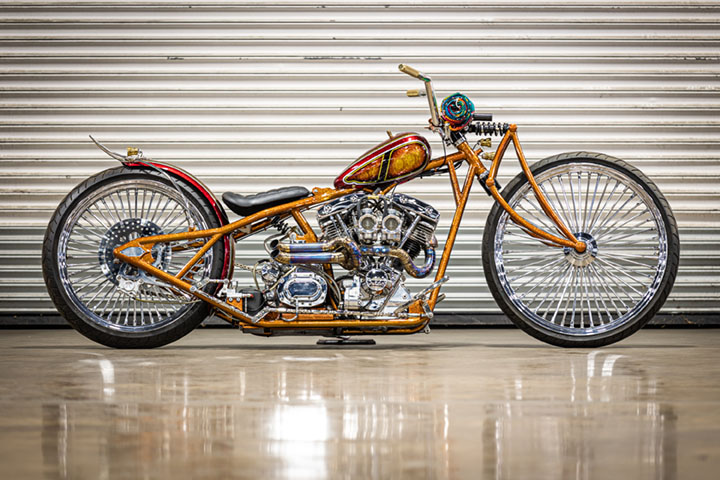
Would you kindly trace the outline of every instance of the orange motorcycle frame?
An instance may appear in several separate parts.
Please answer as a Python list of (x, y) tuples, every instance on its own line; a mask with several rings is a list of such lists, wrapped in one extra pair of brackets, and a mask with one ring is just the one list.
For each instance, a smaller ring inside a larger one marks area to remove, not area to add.
[[(436, 286), (430, 292), (429, 300), (419, 299), (408, 306), (407, 318), (361, 319), (339, 319), (334, 311), (316, 308), (314, 313), (280, 313), (271, 311), (256, 321), (248, 320), (249, 316), (242, 311), (242, 301), (221, 299), (208, 294), (182, 279), (219, 240), (231, 235), (235, 241), (270, 227), (273, 222), (292, 217), (302, 234), (297, 238), (307, 242), (317, 242), (317, 236), (304, 216), (303, 211), (363, 189), (351, 188), (340, 189), (328, 188), (314, 188), (311, 196), (279, 206), (269, 208), (218, 228), (137, 238), (113, 250), (115, 257), (180, 290), (212, 305), (220, 317), (255, 333), (269, 334), (275, 329), (341, 329), (343, 334), (362, 334), (379, 328), (389, 333), (414, 333), (425, 328), (432, 317), (431, 313), (438, 301), (439, 293), (474, 180), (484, 182), (490, 194), (507, 213), (512, 221), (528, 234), (549, 246), (573, 248), (579, 252), (585, 251), (585, 244), (577, 239), (557, 215), (537, 185), (522, 151), (517, 134), (517, 125), (509, 126), (494, 155), (489, 172), (480, 160), (481, 148), (473, 150), (465, 140), (457, 145), (458, 153), (431, 160), (423, 171), (430, 172), (442, 167), (448, 170), (456, 208), (435, 277)], [(555, 225), (559, 235), (547, 232), (526, 220), (511, 207), (498, 191), (496, 180), (499, 167), (510, 143), (542, 209)], [(200, 249), (175, 276), (153, 266), (152, 248), (157, 244), (194, 240), (189, 246)], [(468, 169), (462, 188), (459, 184), (455, 164), (460, 161), (467, 163)], [(396, 188), (397, 182), (384, 188), (384, 193)]]

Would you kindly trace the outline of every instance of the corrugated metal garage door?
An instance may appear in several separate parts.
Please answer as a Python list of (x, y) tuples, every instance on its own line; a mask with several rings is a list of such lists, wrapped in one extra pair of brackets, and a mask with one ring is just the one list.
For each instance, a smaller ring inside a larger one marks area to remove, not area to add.
[[(141, 146), (148, 155), (194, 172), (217, 193), (228, 190), (251, 193), (290, 184), (327, 187), (348, 162), (392, 131), (420, 130), (428, 115), (425, 100), (405, 98), (404, 89), (419, 87), (418, 82), (396, 71), (401, 61), (432, 75), (440, 97), (460, 90), (474, 99), (479, 110), (494, 113), (497, 120), (517, 123), (526, 154), (532, 160), (570, 150), (600, 151), (626, 159), (653, 177), (669, 199), (681, 226), (682, 258), (677, 284), (664, 311), (704, 312), (719, 308), (720, 225), (718, 221), (720, 164), (719, 87), (720, 6), (698, 2), (613, 2), (611, 7), (588, 2), (464, 2), (451, 6), (438, 2), (412, 1), (304, 3), (153, 2), (0, 2), (0, 33), (0, 179), (0, 314), (52, 312), (42, 281), (40, 253), (43, 229), (60, 199), (83, 178), (116, 164), (97, 151), (86, 136), (91, 134), (119, 150), (128, 145)], [(478, 187), (449, 270), (451, 277), (442, 311), (497, 312), (480, 268), (480, 232), (491, 201)], [(442, 209), (441, 244), (454, 209), (446, 177), (409, 183), (401, 191), (419, 196)], [(514, 162), (506, 162), (501, 171), (504, 183), (519, 170)], [(237, 257), (246, 264), (257, 250), (256, 244)], [(432, 137), (435, 154), (443, 150)]]

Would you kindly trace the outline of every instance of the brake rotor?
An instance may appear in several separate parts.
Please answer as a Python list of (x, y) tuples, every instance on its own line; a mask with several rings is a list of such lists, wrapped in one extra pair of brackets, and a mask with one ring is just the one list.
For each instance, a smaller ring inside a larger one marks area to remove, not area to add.
[[(161, 227), (149, 220), (140, 218), (130, 218), (119, 221), (104, 233), (98, 251), (98, 259), (102, 273), (114, 284), (118, 285), (118, 274), (122, 273), (123, 277), (139, 279), (141, 275), (137, 270), (117, 260), (113, 254), (114, 249), (136, 238), (159, 235), (164, 233)], [(172, 250), (169, 244), (156, 244), (151, 251), (155, 260), (153, 266), (165, 270), (170, 263)]]

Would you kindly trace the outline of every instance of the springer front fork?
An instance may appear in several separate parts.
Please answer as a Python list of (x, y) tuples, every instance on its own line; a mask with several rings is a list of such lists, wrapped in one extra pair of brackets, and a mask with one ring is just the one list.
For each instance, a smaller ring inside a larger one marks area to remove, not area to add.
[[(581, 253), (585, 250), (586, 244), (575, 237), (552, 208), (535, 180), (524, 155), (517, 136), (517, 125), (511, 124), (500, 143), (493, 157), (490, 169), (486, 169), (476, 153), (461, 134), (456, 134), (451, 138), (470, 166), (462, 188), (460, 189), (453, 161), (446, 161), (449, 172), (456, 208), (435, 278), (436, 282), (444, 277), (460, 224), (473, 182), (476, 177), (500, 206), (506, 211), (513, 222), (529, 235), (552, 247), (570, 247)], [(515, 211), (500, 194), (496, 179), (500, 164), (511, 141), (524, 173), (544, 213), (551, 219), (561, 236), (556, 235), (539, 228), (526, 220)], [(438, 299), (439, 285), (432, 292), (429, 302), (430, 309), (434, 309)]]

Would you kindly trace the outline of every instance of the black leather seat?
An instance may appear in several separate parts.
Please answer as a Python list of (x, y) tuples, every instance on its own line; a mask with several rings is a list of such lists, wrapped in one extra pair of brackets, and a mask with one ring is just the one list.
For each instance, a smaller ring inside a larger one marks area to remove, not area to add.
[(290, 186), (267, 191), (252, 195), (242, 195), (230, 192), (225, 192), (222, 196), (223, 201), (227, 207), (237, 214), (243, 216), (249, 216), (262, 210), (304, 198), (310, 195), (310, 191), (304, 187), (298, 186)]

